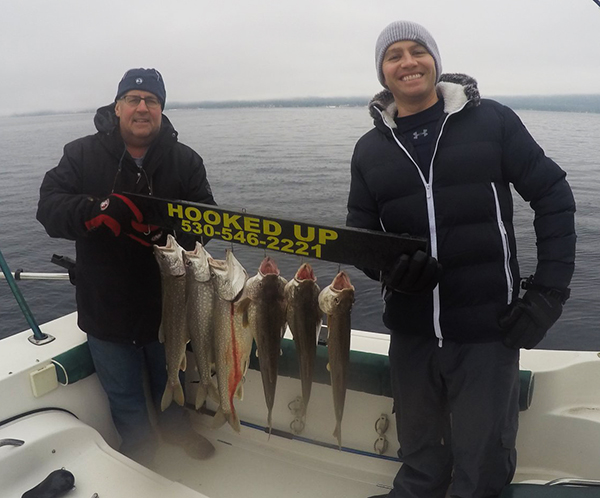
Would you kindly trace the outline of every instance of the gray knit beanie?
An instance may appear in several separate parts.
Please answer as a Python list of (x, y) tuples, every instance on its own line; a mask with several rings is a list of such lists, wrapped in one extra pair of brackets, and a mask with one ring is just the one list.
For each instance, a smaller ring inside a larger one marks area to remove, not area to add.
[(382, 70), (383, 59), (387, 49), (393, 44), (399, 41), (410, 40), (415, 41), (424, 46), (434, 59), (436, 72), (436, 84), (439, 80), (442, 72), (441, 60), (436, 42), (428, 31), (422, 26), (416, 23), (409, 21), (397, 21), (390, 24), (382, 31), (377, 40), (376, 45), (376, 65), (378, 78), (382, 86), (386, 87), (385, 80)]

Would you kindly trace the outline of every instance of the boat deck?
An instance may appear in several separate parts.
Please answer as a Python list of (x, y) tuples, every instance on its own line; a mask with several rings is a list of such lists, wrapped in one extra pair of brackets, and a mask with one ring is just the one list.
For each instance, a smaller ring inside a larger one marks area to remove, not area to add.
[[(161, 446), (153, 465), (148, 469), (115, 451), (102, 438), (99, 433), (66, 411), (50, 410), (25, 416), (2, 426), (0, 430), (0, 438), (22, 439), (23, 446), (3, 447), (0, 453), (0, 482), (4, 483), (0, 495), (8, 497), (20, 496), (46, 478), (52, 471), (62, 468), (74, 473), (76, 488), (68, 494), (74, 498), (88, 498), (95, 493), (100, 497), (128, 497), (161, 498), (167, 496), (181, 498), (222, 498), (235, 496), (264, 497), (289, 496), (308, 497), (331, 496), (331, 491), (336, 490), (336, 496), (363, 497), (384, 493), (389, 487), (389, 477), (361, 467), (364, 457), (329, 448), (315, 447), (313, 452), (299, 451), (295, 446), (305, 444), (276, 436), (271, 436), (259, 430), (245, 427), (239, 435), (227, 430), (207, 430), (199, 419), (195, 425), (215, 444), (216, 452), (210, 459), (202, 461), (189, 459), (181, 447), (165, 444)], [(390, 461), (390, 471), (394, 472), (398, 465)]]
[(185, 457), (183, 449), (170, 445), (164, 445), (159, 449), (154, 468), (162, 475), (174, 481), (183, 483), (187, 486), (212, 498), (222, 498), (242, 495), (250, 497), (330, 497), (335, 489), (335, 496), (363, 498), (374, 495), (386, 493), (391, 487), (391, 479), (398, 468), (398, 462), (376, 461), (371, 467), (366, 457), (331, 448), (316, 446), (307, 449), (306, 443), (268, 434), (259, 429), (242, 427), (241, 434), (235, 434), (228, 426), (216, 431), (207, 429), (199, 419), (194, 428), (212, 442), (216, 449), (214, 456), (204, 461), (193, 460)]

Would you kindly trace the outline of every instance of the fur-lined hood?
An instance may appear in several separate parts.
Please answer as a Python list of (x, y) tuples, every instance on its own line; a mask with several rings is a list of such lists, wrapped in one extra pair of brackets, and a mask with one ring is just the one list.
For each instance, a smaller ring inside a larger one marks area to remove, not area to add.
[[(480, 102), (480, 96), (476, 80), (468, 75), (457, 73), (441, 74), (440, 80), (436, 87), (438, 95), (444, 99), (444, 112), (449, 114), (458, 110), (465, 106), (477, 106)], [(370, 114), (375, 120), (385, 119), (386, 123), (392, 128), (397, 128), (394, 119), (396, 117), (397, 109), (392, 92), (387, 88), (373, 97), (368, 106)]]

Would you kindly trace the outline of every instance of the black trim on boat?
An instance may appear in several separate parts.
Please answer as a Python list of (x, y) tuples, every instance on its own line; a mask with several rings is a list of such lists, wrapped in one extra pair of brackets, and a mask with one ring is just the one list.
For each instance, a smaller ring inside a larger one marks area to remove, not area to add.
[(25, 417), (32, 415), (49, 411), (58, 411), (70, 414), (71, 415), (76, 418), (79, 418), (75, 414), (68, 410), (62, 408), (56, 407), (46, 407), (42, 408), (36, 409), (19, 414), (11, 417), (0, 422), (0, 427), (7, 424)]

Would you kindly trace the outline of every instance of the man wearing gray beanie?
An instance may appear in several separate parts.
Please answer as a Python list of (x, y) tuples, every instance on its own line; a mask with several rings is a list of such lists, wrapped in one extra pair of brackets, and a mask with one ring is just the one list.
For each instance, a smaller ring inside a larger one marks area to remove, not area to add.
[[(40, 191), (37, 217), (51, 237), (63, 238), (76, 241), (76, 296), (79, 326), (85, 333), (98, 378), (107, 394), (114, 424), (122, 440), (120, 451), (143, 464), (151, 465), (159, 442), (147, 409), (144, 378), (148, 378), (152, 404), (159, 405), (167, 384), (165, 350), (158, 333), (161, 322), (161, 278), (152, 245), (165, 245), (167, 231), (148, 224), (143, 213), (126, 192), (215, 204), (202, 159), (195, 151), (178, 141), (175, 129), (163, 112), (166, 96), (164, 80), (157, 69), (134, 68), (127, 71), (119, 82), (114, 102), (99, 108), (94, 118), (97, 133), (73, 141), (66, 145), (60, 163), (45, 175)], [(174, 404), (157, 415), (162, 440), (182, 446), (192, 457), (205, 458), (215, 451), (212, 443), (193, 431), (184, 409)], [(190, 251), (196, 242), (189, 234), (177, 233), (179, 243)]]
[[(564, 171), (545, 155), (513, 111), (495, 101), (480, 98), (476, 80), (463, 74), (443, 74), (440, 54), (434, 38), (423, 26), (407, 20), (389, 24), (377, 38), (375, 54), (376, 74), (384, 89), (368, 105), (375, 126), (357, 142), (352, 159), (347, 225), (425, 238), (429, 241), (427, 251), (398, 255), (398, 260), (383, 272), (362, 269), (367, 275), (381, 282), (385, 304), (383, 320), (390, 333), (389, 360), (402, 466), (394, 480), (388, 498), (497, 498), (515, 474), (519, 386), (519, 348), (534, 348), (560, 316), (574, 268), (575, 244), (574, 218), (575, 202)], [(538, 263), (535, 273), (521, 283), (513, 224), (511, 184), (534, 208)]]

